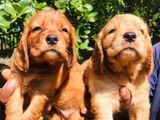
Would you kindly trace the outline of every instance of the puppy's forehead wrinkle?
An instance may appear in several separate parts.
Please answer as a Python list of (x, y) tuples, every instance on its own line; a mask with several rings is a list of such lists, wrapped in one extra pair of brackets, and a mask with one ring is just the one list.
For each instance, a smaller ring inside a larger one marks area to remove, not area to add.
[(56, 23), (57, 20), (58, 22), (58, 19), (62, 17), (61, 13), (57, 11), (54, 13), (53, 14), (55, 15), (48, 15), (44, 18), (44, 22), (43, 26), (48, 25), (52, 25)]
[[(62, 16), (60, 12), (51, 11), (50, 13), (41, 13), (37, 14), (33, 17), (31, 21), (33, 22), (30, 23), (32, 28), (33, 27), (39, 26), (44, 27), (55, 24), (56, 23), (58, 22), (56, 21), (60, 21), (60, 19), (64, 18), (63, 14)], [(38, 21), (37, 19), (38, 17)]]
[(112, 25), (113, 23), (115, 27), (115, 23), (117, 28), (127, 26), (127, 27), (132, 26), (133, 28), (133, 26), (137, 28), (142, 27), (143, 29), (147, 27), (146, 26), (145, 22), (136, 16), (128, 14), (124, 14), (122, 15), (118, 15), (114, 17), (111, 21)]

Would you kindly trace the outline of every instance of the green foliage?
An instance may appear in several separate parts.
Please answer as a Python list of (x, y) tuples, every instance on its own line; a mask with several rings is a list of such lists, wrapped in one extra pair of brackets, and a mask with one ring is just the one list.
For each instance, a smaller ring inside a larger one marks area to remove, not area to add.
[[(36, 0), (17, 0), (15, 1), (11, 0), (7, 0), (5, 1), (1, 1), (0, 8), (0, 35), (3, 35), (6, 43), (9, 43), (10, 48), (12, 49), (17, 46), (17, 44), (20, 38), (21, 33), (23, 30), (23, 28), (28, 19), (37, 11), (43, 9), (47, 8), (47, 4), (44, 2), (39, 2)], [(10, 37), (9, 41), (8, 42), (8, 37)]]
[(46, 8), (46, 4), (45, 2), (39, 3), (35, 0), (18, 0), (15, 2), (12, 0), (6, 0), (6, 2), (3, 2), (0, 6), (0, 28), (1, 28), (3, 32), (17, 31), (21, 31), (23, 27), (23, 26), (28, 19), (38, 10), (40, 10)]
[(77, 39), (76, 48), (77, 46), (77, 51), (79, 59), (80, 62), (89, 57), (92, 53), (97, 35), (101, 29), (110, 18), (117, 14), (124, 13), (132, 13), (141, 17), (147, 22), (150, 28), (150, 33), (152, 37), (154, 43), (158, 42), (160, 38), (160, 6), (159, 1), (155, 0), (148, 1), (146, 0), (1, 0), (0, 3), (0, 33), (4, 33), (17, 32), (19, 36), (13, 39), (19, 40), (19, 38), (20, 34), (23, 29), (23, 27), (27, 20), (37, 11), (51, 7), (62, 10), (70, 20), (76, 29)]
[[(93, 9), (93, 7), (88, 1), (82, 0), (56, 0), (55, 2), (55, 6), (59, 9), (63, 10), (67, 15), (72, 22), (74, 26), (76, 29), (76, 33), (78, 37), (77, 38), (77, 42), (76, 44), (78, 56), (80, 61), (84, 59), (85, 55), (82, 54), (84, 54), (83, 51), (90, 53), (91, 53), (93, 49), (93, 45), (92, 48), (89, 44), (89, 41), (92, 41), (95, 33), (93, 32), (92, 31), (92, 25), (90, 24), (94, 24), (96, 20), (97, 12), (96, 13)], [(88, 57), (87, 55), (86, 53), (86, 57)]]

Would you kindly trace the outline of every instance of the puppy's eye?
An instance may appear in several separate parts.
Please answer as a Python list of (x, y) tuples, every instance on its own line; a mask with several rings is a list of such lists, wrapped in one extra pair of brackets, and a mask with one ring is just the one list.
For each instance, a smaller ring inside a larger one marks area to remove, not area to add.
[(110, 34), (116, 31), (116, 29), (112, 29), (107, 33)]
[(34, 32), (42, 30), (42, 28), (38, 26), (34, 28), (33, 29), (32, 31)]
[(62, 28), (63, 33), (64, 32), (68, 32), (68, 31), (66, 28)]

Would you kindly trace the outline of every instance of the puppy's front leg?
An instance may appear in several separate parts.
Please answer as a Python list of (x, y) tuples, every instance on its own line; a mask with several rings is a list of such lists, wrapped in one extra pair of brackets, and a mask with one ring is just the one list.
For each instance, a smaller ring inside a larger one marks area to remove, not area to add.
[(35, 93), (31, 99), (30, 105), (29, 106), (26, 111), (25, 111), (21, 117), (21, 120), (37, 120), (41, 117), (45, 106), (48, 100), (48, 97), (46, 95), (38, 93), (36, 93), (36, 95)]
[(128, 120), (143, 120), (141, 119), (145, 120), (149, 120), (149, 114), (150, 106), (148, 100), (141, 102), (141, 104), (137, 104), (131, 107), (129, 111), (129, 117), (130, 119)]
[(6, 105), (6, 112), (5, 110), (6, 114), (6, 120), (18, 120), (19, 118), (19, 116), (21, 116), (23, 112), (23, 98), (21, 92), (21, 88), (19, 87), (17, 87), (13, 94), (9, 99), (9, 100)]
[(113, 120), (113, 116), (111, 115), (113, 115), (112, 110), (112, 102), (103, 95), (97, 94), (95, 94), (91, 99), (91, 106), (93, 113), (95, 117), (95, 120)]

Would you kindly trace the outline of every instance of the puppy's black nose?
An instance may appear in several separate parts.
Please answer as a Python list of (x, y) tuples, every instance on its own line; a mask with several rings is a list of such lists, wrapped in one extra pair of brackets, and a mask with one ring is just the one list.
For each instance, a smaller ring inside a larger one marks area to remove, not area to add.
[(126, 41), (130, 43), (135, 41), (136, 39), (136, 34), (133, 32), (128, 32), (124, 34), (123, 37), (125, 40)]
[(46, 40), (48, 44), (53, 45), (57, 43), (58, 41), (58, 40), (57, 36), (53, 35), (48, 35), (46, 39)]

